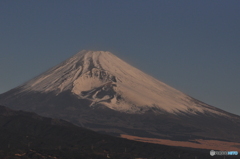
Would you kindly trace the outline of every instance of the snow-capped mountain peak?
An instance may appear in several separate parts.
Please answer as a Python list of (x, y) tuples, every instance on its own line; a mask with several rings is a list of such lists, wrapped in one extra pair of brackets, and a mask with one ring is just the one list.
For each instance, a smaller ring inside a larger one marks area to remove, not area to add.
[(167, 138), (173, 140), (179, 140), (208, 139), (219, 140), (240, 141), (239, 135), (240, 127), (240, 117), (204, 103), (193, 98), (177, 90), (133, 67), (109, 52), (99, 51), (81, 51), (72, 57), (35, 78), (20, 86), (6, 92), (0, 95), (0, 104), (14, 109), (21, 110), (32, 111), (47, 117), (64, 119), (77, 125), (98, 131), (116, 135), (127, 134), (135, 136), (159, 138)]
[(90, 107), (93, 107), (98, 104), (104, 105), (111, 109), (123, 112), (132, 113), (143, 113), (149, 110), (160, 111), (158, 110), (174, 113), (184, 112), (193, 113), (200, 112), (202, 113), (206, 111), (217, 112), (213, 109), (210, 109), (206, 104), (202, 103), (200, 104), (195, 102), (194, 99), (175, 89), (163, 83), (128, 64), (111, 53), (103, 51), (85, 51), (85, 50), (78, 53), (72, 57), (53, 68), (21, 86), (22, 91), (34, 91), (44, 93), (53, 92), (57, 95), (67, 90), (69, 90), (80, 99), (87, 99), (91, 101)]

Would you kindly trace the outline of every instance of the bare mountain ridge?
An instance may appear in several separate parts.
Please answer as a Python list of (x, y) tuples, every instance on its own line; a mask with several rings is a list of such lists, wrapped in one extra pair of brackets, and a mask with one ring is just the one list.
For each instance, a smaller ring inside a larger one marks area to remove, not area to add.
[(65, 119), (77, 125), (92, 129), (98, 131), (116, 135), (121, 134), (127, 134), (148, 137), (164, 138), (176, 140), (187, 140), (197, 138), (212, 139), (234, 141), (240, 141), (238, 133), (240, 130), (240, 117), (224, 111), (215, 107), (208, 105), (189, 96), (165, 84), (133, 67), (128, 64), (109, 52), (97, 51), (82, 51), (67, 60), (35, 78), (18, 87), (0, 95), (0, 103), (14, 109), (32, 111), (44, 116)]

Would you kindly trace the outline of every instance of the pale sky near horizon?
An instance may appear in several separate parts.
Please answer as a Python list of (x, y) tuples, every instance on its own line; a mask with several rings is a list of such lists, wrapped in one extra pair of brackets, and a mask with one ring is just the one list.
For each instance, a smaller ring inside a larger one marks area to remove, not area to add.
[(203, 0), (199, 1), (187, 0), (182, 1), (174, 0), (117, 0), (113, 1), (107, 0), (91, 0), (85, 1), (81, 0), (63, 1), (64, 0), (52, 1), (45, 0), (37, 1), (26, 0), (22, 1), (12, 0), (11, 1), (3, 0), (0, 3), (0, 93), (5, 92), (27, 81), (82, 50), (98, 50), (109, 51), (148, 74), (169, 85), (201, 101), (232, 113), (240, 115), (240, 40), (240, 0)]

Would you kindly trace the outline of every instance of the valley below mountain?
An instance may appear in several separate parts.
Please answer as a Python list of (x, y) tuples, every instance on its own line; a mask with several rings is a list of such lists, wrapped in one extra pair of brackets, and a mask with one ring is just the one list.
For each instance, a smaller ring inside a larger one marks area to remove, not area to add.
[[(158, 159), (172, 159), (179, 158), (190, 159), (195, 157), (207, 159), (214, 158), (209, 155), (209, 150), (205, 149), (197, 149), (180, 147), (168, 146), (157, 144), (153, 144), (134, 141), (119, 138), (99, 133), (76, 126), (63, 120), (42, 117), (34, 113), (21, 111), (15, 111), (0, 105), (0, 158), (23, 159), (30, 159), (34, 158), (41, 159), (87, 159), (94, 158), (103, 159), (107, 158), (122, 159), (133, 159), (137, 158)], [(238, 156), (226, 156), (230, 159), (234, 159)], [(215, 159), (222, 158), (222, 156), (214, 156)]]

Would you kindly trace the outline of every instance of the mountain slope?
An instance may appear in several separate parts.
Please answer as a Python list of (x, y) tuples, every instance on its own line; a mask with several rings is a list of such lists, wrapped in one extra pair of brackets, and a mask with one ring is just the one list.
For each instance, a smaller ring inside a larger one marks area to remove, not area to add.
[(176, 140), (187, 140), (200, 138), (221, 140), (236, 141), (240, 142), (239, 131), (240, 133), (240, 117), (208, 105), (189, 96), (159, 81), (126, 63), (111, 53), (100, 51), (82, 51), (67, 60), (35, 78), (18, 87), (0, 95), (0, 103), (14, 109), (32, 111), (44, 116), (64, 119), (78, 125), (98, 131), (116, 135), (123, 134), (135, 135), (145, 137), (149, 137), (162, 138)]
[[(81, 159), (97, 158), (102, 159), (107, 158), (107, 154), (112, 158), (120, 159), (125, 158), (130, 158), (145, 157), (149, 159), (153, 159), (164, 158), (173, 159), (179, 156), (186, 159), (192, 158), (196, 156), (199, 158), (212, 158), (209, 154), (209, 150), (202, 150), (183, 148), (143, 143), (118, 138), (101, 134), (82, 128), (76, 126), (62, 120), (41, 117), (34, 113), (19, 111), (14, 111), (0, 105), (0, 150), (0, 158), (15, 158), (17, 159), (22, 158), (26, 159), (30, 158), (47, 159), (74, 159), (83, 158)], [(236, 158), (235, 156), (230, 158)]]
[(21, 86), (21, 92), (25, 92), (32, 91), (45, 93), (54, 92), (56, 95), (62, 92), (69, 90), (75, 95), (82, 99), (88, 98), (91, 102), (90, 107), (100, 103), (114, 110), (130, 113), (143, 113), (151, 108), (160, 109), (168, 112), (175, 113), (182, 111), (191, 113), (209, 111), (216, 113), (220, 113), (204, 103), (195, 103), (192, 98), (173, 88), (159, 81), (137, 69), (131, 66), (109, 52), (98, 51), (94, 52), (90, 51), (82, 51), (66, 61), (34, 79)]

